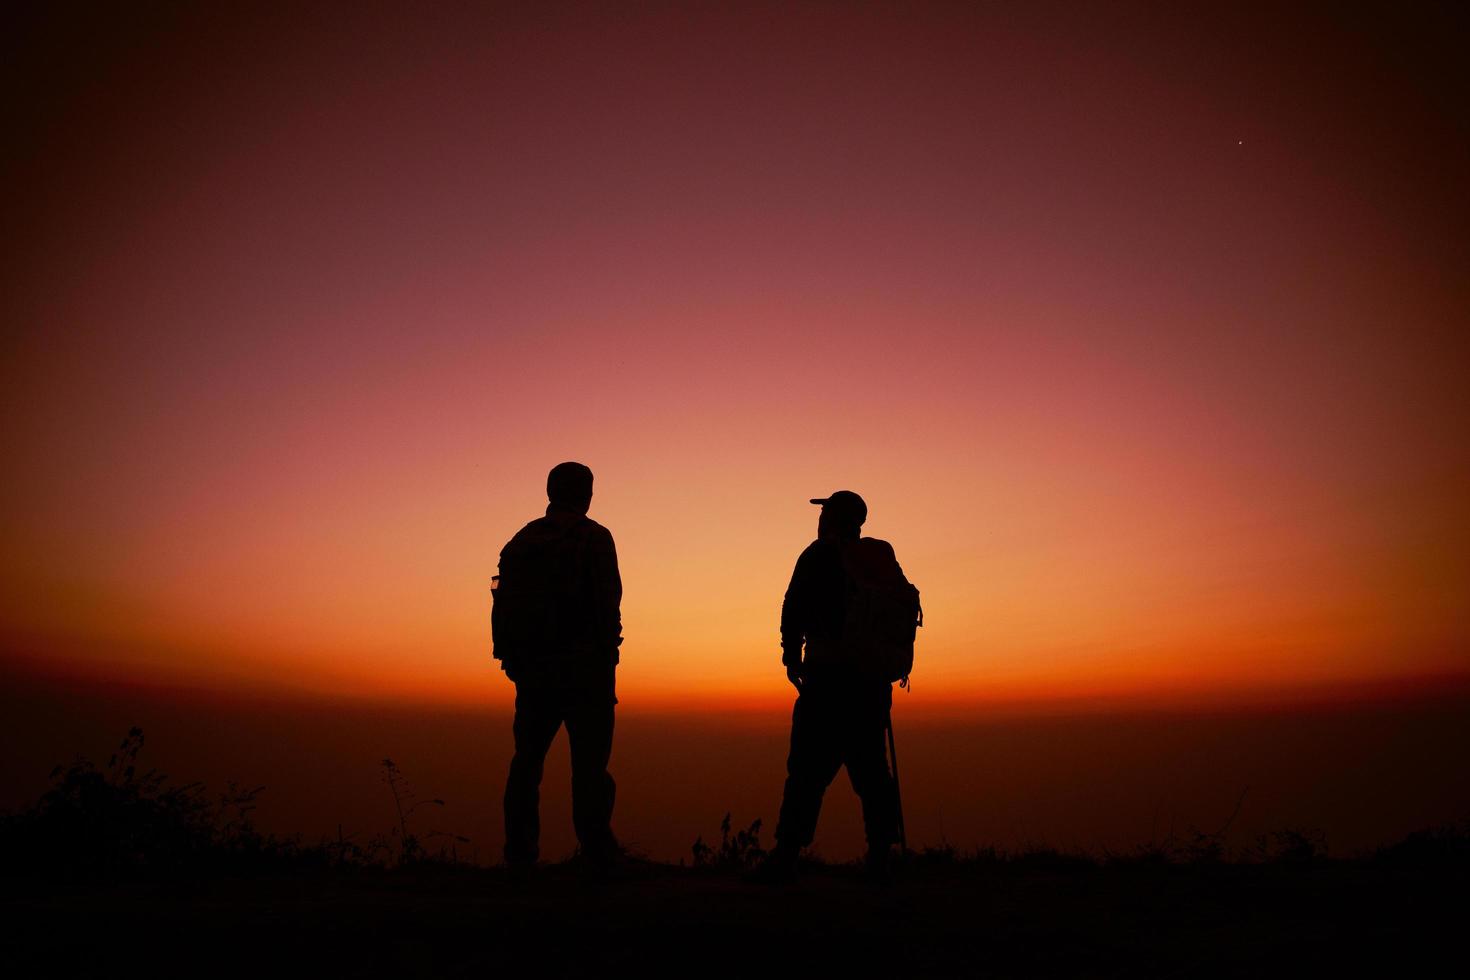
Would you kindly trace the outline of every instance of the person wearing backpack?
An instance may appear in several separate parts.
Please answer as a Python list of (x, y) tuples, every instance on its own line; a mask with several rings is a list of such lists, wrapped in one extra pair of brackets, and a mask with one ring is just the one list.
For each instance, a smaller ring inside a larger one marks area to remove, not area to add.
[(610, 862), (620, 850), (610, 825), (616, 785), (608, 770), (614, 729), (615, 675), (621, 641), (620, 605), (622, 590), (613, 535), (586, 515), (592, 498), (593, 471), (578, 462), (564, 462), (551, 469), (547, 481), (548, 505), (545, 516), (526, 524), (502, 549), (493, 593), (492, 630), (495, 657), (515, 687), (514, 750), (505, 789), (505, 862), (514, 869), (533, 867), (539, 856), (539, 791), (546, 753), (563, 724), (570, 743), (573, 821), (581, 856), (593, 865)]
[(821, 506), (817, 538), (799, 556), (781, 610), (782, 661), (788, 678), (798, 693), (793, 713), (787, 774), (774, 847), (757, 877), (772, 883), (794, 878), (799, 852), (813, 840), (823, 795), (841, 767), (846, 766), (852, 786), (861, 799), (868, 849), (867, 866), (874, 878), (886, 879), (891, 847), (897, 839), (899, 815), (896, 783), (887, 764), (885, 735), (889, 727), (893, 681), (905, 682), (912, 667), (915, 631), (920, 615), (918, 592), (906, 579), (889, 543), (860, 535), (868, 508), (858, 493), (842, 490), (810, 502)]

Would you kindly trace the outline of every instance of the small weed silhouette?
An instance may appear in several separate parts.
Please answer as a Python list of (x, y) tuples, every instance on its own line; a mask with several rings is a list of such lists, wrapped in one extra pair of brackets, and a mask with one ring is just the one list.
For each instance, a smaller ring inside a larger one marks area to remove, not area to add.
[(1398, 843), (1384, 847), (1380, 847), (1374, 855), (1374, 860), (1410, 866), (1451, 866), (1463, 868), (1470, 867), (1470, 819), (1457, 824), (1427, 829), (1412, 833)]
[(1231, 858), (1226, 843), (1226, 835), (1240, 813), (1251, 787), (1247, 786), (1241, 790), (1230, 814), (1220, 827), (1213, 831), (1203, 831), (1195, 827), (1188, 828), (1182, 836), (1177, 834), (1172, 823), (1166, 836), (1160, 840), (1156, 835), (1158, 812), (1155, 812), (1155, 827), (1151, 829), (1149, 842), (1135, 849), (1121, 854), (1104, 850), (1104, 860), (1110, 864), (1139, 866), (1177, 864), (1214, 865), (1224, 863)]
[[(384, 758), (381, 763), (382, 777), (392, 795), (398, 820), (397, 826), (389, 834), (397, 838), (396, 858), (400, 866), (430, 859), (458, 862), (457, 843), (470, 843), (469, 838), (448, 832), (430, 829), (422, 837), (409, 830), (409, 820), (418, 809), (427, 806), (445, 807), (445, 800), (437, 798), (419, 800), (399, 768), (391, 758)], [(437, 838), (448, 839), (448, 850), (442, 847), (437, 855), (427, 855), (422, 841)]]
[(1306, 865), (1325, 858), (1327, 850), (1325, 832), (1310, 828), (1288, 828), (1258, 837), (1252, 857), (1260, 862), (1294, 866)]
[(712, 848), (704, 842), (702, 836), (698, 837), (692, 846), (693, 866), (702, 869), (740, 871), (751, 869), (757, 865), (767, 852), (759, 844), (759, 835), (762, 823), (758, 817), (745, 829), (732, 832), (731, 814), (727, 811), (721, 823), (721, 841), (718, 848)]

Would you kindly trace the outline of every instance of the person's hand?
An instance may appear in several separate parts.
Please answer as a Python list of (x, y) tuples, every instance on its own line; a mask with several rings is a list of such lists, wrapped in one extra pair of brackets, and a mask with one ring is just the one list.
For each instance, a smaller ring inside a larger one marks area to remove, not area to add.
[(802, 689), (802, 673), (800, 665), (789, 665), (786, 670), (788, 679), (799, 694)]

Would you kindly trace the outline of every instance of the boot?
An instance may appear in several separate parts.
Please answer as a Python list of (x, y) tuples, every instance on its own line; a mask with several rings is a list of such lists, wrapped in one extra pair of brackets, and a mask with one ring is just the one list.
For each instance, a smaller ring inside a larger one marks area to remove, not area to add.
[(799, 848), (788, 846), (778, 842), (775, 848), (767, 854), (762, 863), (747, 876), (747, 880), (753, 883), (768, 885), (785, 885), (796, 881)]
[(865, 874), (868, 880), (874, 884), (884, 886), (891, 884), (893, 871), (891, 850), (888, 845), (870, 846), (865, 859)]

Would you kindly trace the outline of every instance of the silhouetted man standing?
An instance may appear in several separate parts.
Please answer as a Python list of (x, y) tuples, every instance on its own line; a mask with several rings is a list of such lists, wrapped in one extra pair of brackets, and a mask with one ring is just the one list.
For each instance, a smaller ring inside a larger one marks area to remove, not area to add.
[[(781, 622), (783, 665), (798, 695), (794, 708), (784, 796), (775, 836), (777, 842), (760, 876), (776, 882), (794, 876), (798, 852), (812, 842), (824, 792), (843, 765), (861, 801), (867, 839), (869, 872), (886, 876), (890, 848), (897, 838), (897, 792), (887, 764), (885, 734), (892, 702), (891, 681), (906, 676), (912, 661), (913, 625), (918, 608), (918, 593), (906, 582), (889, 543), (859, 535), (868, 510), (859, 494), (844, 490), (810, 502), (821, 505), (817, 539), (799, 555), (783, 604)], [(879, 633), (902, 634), (907, 616), (907, 664), (894, 667), (895, 657), (902, 658), (902, 644), (884, 646)]]
[(539, 791), (546, 754), (558, 730), (565, 723), (570, 743), (573, 821), (582, 856), (597, 863), (613, 858), (618, 847), (610, 825), (616, 786), (608, 770), (614, 728), (615, 674), (621, 639), (620, 603), (622, 590), (613, 538), (608, 530), (586, 516), (592, 496), (593, 473), (581, 463), (567, 462), (553, 467), (547, 479), (547, 515), (526, 525), (502, 549), (492, 618), (494, 654), (516, 687), (514, 730), (515, 749), (504, 796), (507, 864), (517, 868), (533, 866), (539, 855)]

